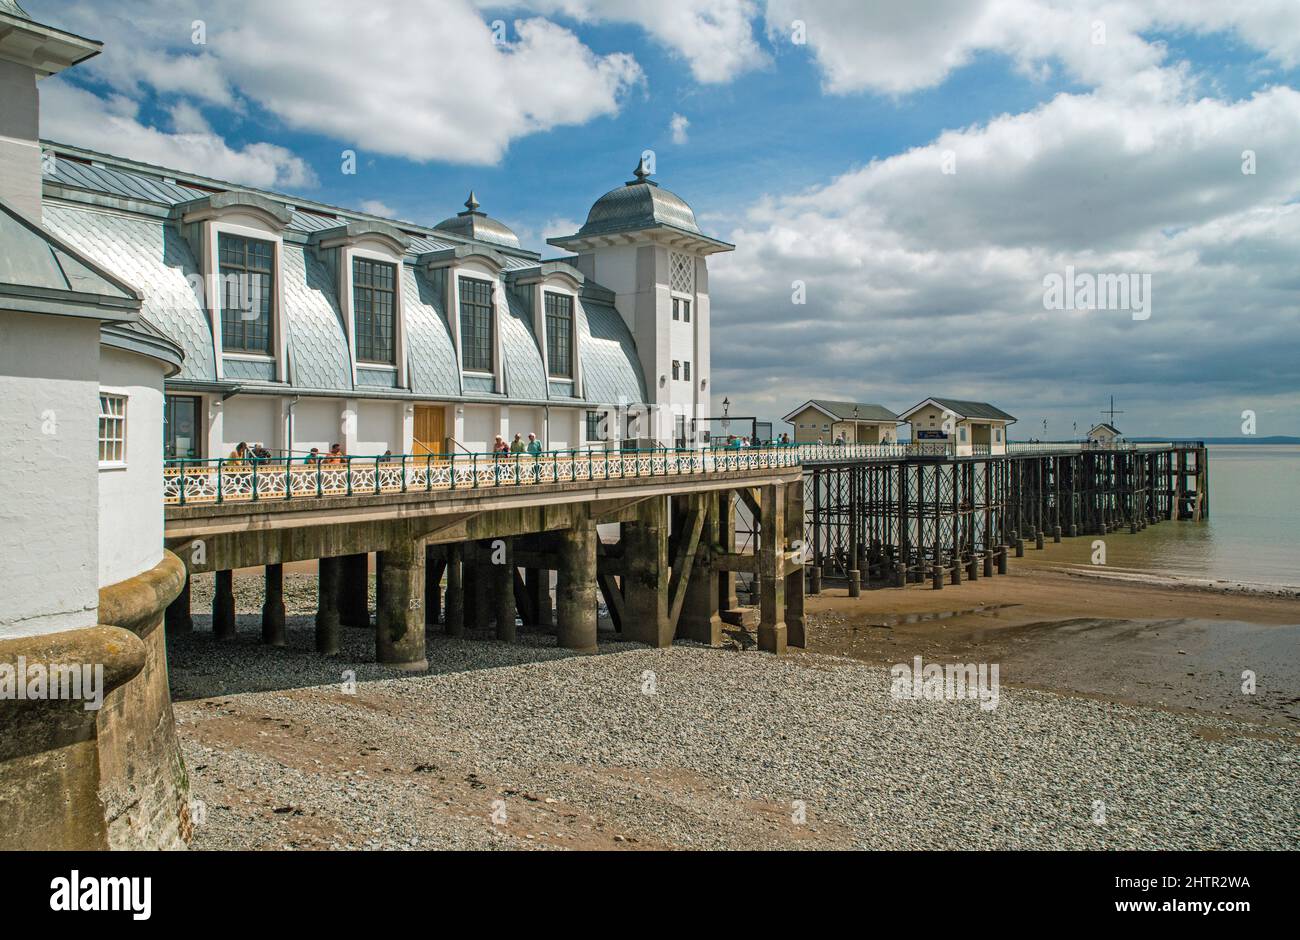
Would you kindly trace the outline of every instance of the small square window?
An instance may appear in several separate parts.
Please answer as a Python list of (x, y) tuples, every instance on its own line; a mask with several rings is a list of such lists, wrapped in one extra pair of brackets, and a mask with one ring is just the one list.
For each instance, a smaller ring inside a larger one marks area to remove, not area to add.
[(100, 465), (125, 464), (126, 396), (100, 392), (99, 399), (98, 447)]
[(691, 363), (688, 361), (683, 361), (683, 380), (688, 381), (691, 379)]
[(673, 380), (680, 380), (680, 362), (677, 360), (672, 360), (672, 376)]

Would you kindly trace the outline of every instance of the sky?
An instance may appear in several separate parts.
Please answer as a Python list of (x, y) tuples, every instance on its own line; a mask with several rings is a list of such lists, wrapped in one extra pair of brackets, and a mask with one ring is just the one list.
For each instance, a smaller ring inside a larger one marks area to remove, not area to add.
[[(628, 180), (643, 151), (654, 151), (655, 180), (690, 202), (704, 232), (737, 245), (734, 253), (710, 257), (714, 410), (777, 419), (810, 397), (877, 402), (900, 412), (929, 396), (989, 400), (1020, 418), (1012, 438), (1069, 438), (1095, 424), (1113, 394), (1121, 430), (1133, 436), (1226, 436), (1300, 433), (1300, 2), (1203, 0), (659, 0), (373, 0), (365, 5), (337, 0), (23, 0), (34, 19), (104, 41), (104, 54), (41, 84), (43, 137), (426, 225), (455, 214), (472, 188), (485, 211), (514, 228), (524, 245), (554, 257), (544, 238), (576, 231), (595, 199)], [(356, 152), (355, 173), (345, 173), (345, 151)]]

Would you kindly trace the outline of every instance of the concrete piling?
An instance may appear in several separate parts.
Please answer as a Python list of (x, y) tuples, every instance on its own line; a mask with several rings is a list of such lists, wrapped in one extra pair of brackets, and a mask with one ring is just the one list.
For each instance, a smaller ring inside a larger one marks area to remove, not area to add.
[(657, 497), (644, 500), (637, 508), (637, 520), (623, 524), (624, 565), (623, 586), (626, 614), (623, 625), (623, 637), (655, 647), (671, 646), (673, 638), (668, 609), (668, 592), (669, 582), (667, 497)]
[(315, 643), (317, 652), (327, 655), (336, 655), (340, 648), (340, 617), (338, 607), (339, 584), (341, 569), (341, 559), (336, 556), (318, 559), (318, 608), (315, 621)]
[(597, 646), (596, 573), (596, 525), (589, 519), (582, 519), (558, 533), (558, 575), (556, 597), (557, 642), (560, 647), (585, 652), (595, 651)]
[(778, 654), (785, 653), (788, 642), (788, 631), (785, 619), (786, 595), (786, 579), (777, 575), (781, 571), (783, 555), (785, 551), (786, 495), (785, 484), (758, 487), (761, 517), (758, 568), (763, 575), (760, 588), (760, 620), (758, 628), (758, 644), (761, 650)]
[(265, 567), (265, 580), (264, 603), (262, 609), (262, 643), (280, 648), (286, 645), (285, 608), (283, 593), (283, 564), (270, 564)]
[(218, 640), (227, 640), (234, 639), (236, 635), (235, 606), (233, 591), (233, 570), (219, 570), (215, 573), (214, 590), (212, 605), (212, 625), (214, 638)]
[(168, 635), (176, 635), (193, 632), (193, 622), (191, 612), (191, 583), (190, 576), (187, 570), (183, 587), (178, 595), (166, 609), (165, 616), (165, 629)]
[(407, 539), (392, 545), (382, 553), (385, 586), (383, 604), (378, 610), (376, 628), (376, 654), (378, 662), (409, 671), (424, 671), (428, 666), (425, 651), (425, 621), (424, 602), (426, 551), (423, 541)]
[(498, 547), (494, 544), (491, 560), (493, 604), (496, 623), (496, 638), (501, 641), (513, 643), (516, 639), (516, 606), (514, 592), (514, 577), (513, 548), (511, 539), (501, 539), (502, 546)]
[(717, 539), (719, 510), (716, 494), (704, 493), (697, 496), (703, 516), (699, 541), (693, 561), (680, 616), (679, 635), (712, 646), (720, 645), (722, 638), (722, 624), (718, 602), (720, 594), (719, 574), (713, 564), (712, 549)]

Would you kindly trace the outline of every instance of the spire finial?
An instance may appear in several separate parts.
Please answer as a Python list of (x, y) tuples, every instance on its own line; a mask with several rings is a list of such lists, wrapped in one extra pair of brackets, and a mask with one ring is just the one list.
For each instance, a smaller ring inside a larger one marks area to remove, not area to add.
[(475, 197), (475, 193), (471, 190), (467, 199), (464, 204), (469, 211), (473, 212), (478, 209), (480, 204)]
[(645, 155), (643, 154), (640, 159), (636, 168), (634, 174), (638, 182), (644, 182), (651, 174), (647, 167)]

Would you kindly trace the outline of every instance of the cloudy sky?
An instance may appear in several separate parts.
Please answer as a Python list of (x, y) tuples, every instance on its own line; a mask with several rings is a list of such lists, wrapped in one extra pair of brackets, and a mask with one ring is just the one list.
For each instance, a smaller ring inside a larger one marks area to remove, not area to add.
[[(657, 181), (688, 199), (706, 232), (737, 244), (736, 253), (711, 260), (714, 348), (712, 389), (738, 412), (776, 418), (811, 396), (880, 402), (900, 411), (928, 395), (988, 399), (1019, 416), (1018, 436), (1061, 437), (1089, 427), (1113, 393), (1128, 434), (1239, 435), (1244, 410), (1256, 413), (1258, 434), (1300, 434), (1300, 10), (1298, 0), (878, 0), (374, 0), (366, 5), (344, 0), (23, 0), (33, 17), (105, 41), (105, 54), (42, 86), (44, 137), (429, 224), (454, 213), (472, 186), (486, 211), (510, 224), (531, 248), (578, 227), (595, 198), (626, 180), (643, 149), (656, 152)], [(1137, 292), (1049, 307), (1044, 284), (1070, 270), (1079, 289), (1104, 276), (1122, 275)], [(341, 173), (344, 149), (358, 153), (358, 172)]]

